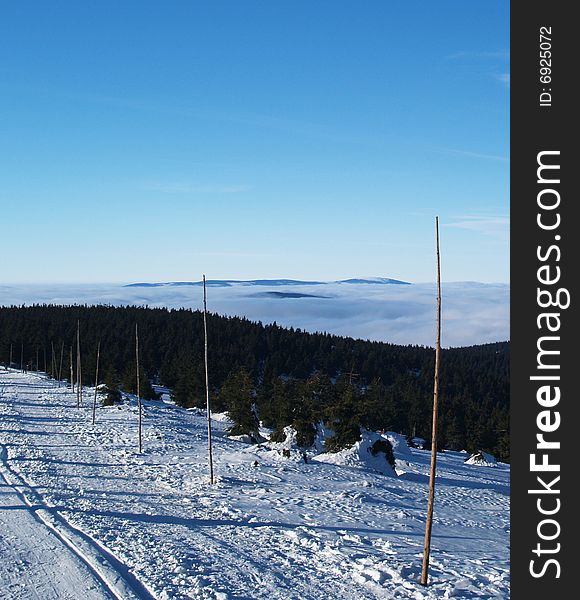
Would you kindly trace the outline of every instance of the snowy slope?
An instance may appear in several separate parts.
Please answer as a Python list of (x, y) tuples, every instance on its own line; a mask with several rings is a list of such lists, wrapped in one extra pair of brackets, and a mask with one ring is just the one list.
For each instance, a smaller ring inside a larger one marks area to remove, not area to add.
[[(419, 586), (427, 490), (429, 452), (418, 450), (396, 452), (399, 477), (385, 476), (375, 471), (311, 460), (305, 465), (298, 452), (286, 459), (279, 451), (232, 441), (225, 436), (226, 420), (214, 420), (217, 485), (207, 485), (205, 414), (201, 411), (186, 411), (164, 402), (146, 403), (144, 454), (136, 454), (136, 407), (99, 408), (96, 427), (91, 426), (88, 406), (77, 410), (72, 392), (39, 375), (0, 371), (0, 472), (6, 481), (0, 481), (0, 599), (27, 600), (36, 582), (46, 582), (41, 598), (271, 599), (476, 598), (509, 598), (509, 466), (500, 463), (494, 468), (465, 465), (466, 453), (448, 452), (439, 456), (430, 587)], [(85, 406), (93, 398), (87, 388)]]
[(41, 519), (37, 505), (27, 503), (26, 497), (14, 487), (1, 468), (0, 478), (0, 598), (22, 598), (42, 600), (62, 599), (75, 600), (77, 591), (82, 590), (84, 599), (92, 600), (100, 600), (113, 597), (107, 593), (106, 585), (86, 562), (66, 545)]

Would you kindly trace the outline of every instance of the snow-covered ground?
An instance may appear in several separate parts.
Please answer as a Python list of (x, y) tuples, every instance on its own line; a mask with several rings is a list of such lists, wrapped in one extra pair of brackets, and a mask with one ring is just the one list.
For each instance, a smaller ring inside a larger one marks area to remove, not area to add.
[(98, 408), (96, 426), (90, 424), (91, 389), (86, 390), (83, 408), (78, 409), (72, 392), (37, 374), (0, 371), (0, 598), (26, 600), (130, 598), (153, 599), (282, 599), (509, 598), (509, 466), (499, 463), (495, 466), (465, 465), (466, 453), (448, 452), (439, 455), (429, 588), (419, 585), (428, 481), (429, 452), (401, 447), (396, 449), (398, 477), (388, 476), (356, 463), (325, 462), (314, 457), (306, 464), (297, 451), (288, 458), (276, 449), (249, 445), (226, 438), (227, 421), (217, 417), (213, 423), (217, 484), (209, 486), (206, 462), (206, 417), (202, 411), (186, 411), (166, 402), (146, 402), (144, 424), (144, 453), (136, 453), (136, 407)]

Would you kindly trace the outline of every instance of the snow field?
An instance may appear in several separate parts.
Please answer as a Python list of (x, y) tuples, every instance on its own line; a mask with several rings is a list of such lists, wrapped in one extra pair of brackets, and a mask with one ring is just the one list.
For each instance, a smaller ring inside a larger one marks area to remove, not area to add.
[[(446, 452), (439, 456), (429, 587), (419, 586), (428, 480), (429, 451), (410, 449), (394, 435), (398, 477), (386, 476), (362, 462), (316, 455), (306, 465), (297, 451), (288, 458), (267, 445), (252, 446), (226, 437), (227, 421), (220, 415), (213, 421), (216, 485), (208, 485), (205, 411), (179, 409), (169, 402), (145, 402), (143, 455), (136, 452), (136, 406), (98, 408), (96, 426), (90, 425), (91, 388), (87, 388), (83, 408), (77, 409), (73, 393), (40, 375), (0, 371), (0, 432), (3, 500), (0, 504), (0, 521), (16, 539), (19, 531), (33, 526), (21, 523), (19, 515), (28, 515), (47, 537), (50, 525), (32, 518), (38, 512), (64, 536), (70, 537), (74, 551), (57, 535), (49, 535), (68, 579), (60, 587), (71, 591), (71, 598), (248, 599), (485, 598), (509, 598), (509, 466), (499, 463), (494, 467), (465, 465), (466, 453)], [(19, 593), (16, 576), (25, 560), (31, 581), (44, 578), (52, 586), (57, 574), (44, 571), (35, 552), (36, 536), (0, 543), (0, 598), (28, 599), (25, 588)], [(50, 600), (61, 596), (50, 593), (40, 597)], [(21, 510), (7, 510), (12, 505), (26, 506)]]

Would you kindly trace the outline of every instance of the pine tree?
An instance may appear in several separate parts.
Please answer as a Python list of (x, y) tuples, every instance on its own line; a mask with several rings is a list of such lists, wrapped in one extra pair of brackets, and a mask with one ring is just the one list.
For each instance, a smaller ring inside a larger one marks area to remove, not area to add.
[(386, 430), (393, 429), (395, 412), (392, 397), (388, 395), (386, 387), (379, 378), (374, 380), (361, 398), (360, 408), (361, 414), (361, 423), (363, 427), (369, 430)]
[(272, 424), (275, 428), (274, 436), (273, 440), (278, 439), (281, 441), (285, 440), (284, 428), (292, 423), (293, 419), (293, 411), (292, 400), (289, 395), (289, 386), (279, 377), (275, 377), (271, 383), (270, 411)]
[[(136, 364), (134, 361), (128, 364), (124, 372), (122, 380), (122, 386), (124, 391), (131, 394), (136, 394), (137, 390)], [(140, 394), (140, 398), (146, 400), (156, 400), (160, 397), (155, 392), (145, 371), (141, 364), (139, 368)]]
[(234, 424), (229, 431), (229, 435), (248, 435), (255, 442), (260, 438), (259, 431), (259, 423), (256, 412), (252, 381), (248, 372), (245, 368), (241, 369), (229, 375), (221, 389), (220, 394), (220, 398), (227, 408), (228, 415)]
[(353, 383), (343, 376), (337, 384), (341, 390), (338, 402), (329, 412), (328, 417), (328, 422), (334, 433), (332, 437), (326, 440), (325, 447), (329, 452), (335, 452), (351, 446), (361, 439), (360, 426), (360, 416), (357, 412), (357, 395)]
[(105, 373), (104, 381), (105, 387), (103, 391), (105, 396), (102, 402), (103, 406), (112, 406), (121, 402), (122, 396), (120, 389), (121, 383), (119, 375), (113, 366), (109, 365)]
[(298, 446), (305, 448), (311, 447), (314, 443), (317, 430), (315, 424), (317, 420), (312, 396), (307, 382), (297, 381), (290, 382), (289, 394), (292, 399), (293, 411), (292, 409), (293, 418), (292, 425), (296, 431), (296, 442)]
[(275, 377), (271, 376), (268, 378), (264, 377), (262, 382), (258, 387), (256, 393), (256, 404), (260, 420), (263, 426), (265, 427), (274, 429), (276, 426), (276, 422), (274, 413), (272, 400), (273, 388), (273, 384)]
[(205, 408), (206, 401), (202, 378), (198, 368), (190, 366), (183, 370), (172, 392), (171, 397), (177, 405), (187, 408), (197, 407), (200, 408)]

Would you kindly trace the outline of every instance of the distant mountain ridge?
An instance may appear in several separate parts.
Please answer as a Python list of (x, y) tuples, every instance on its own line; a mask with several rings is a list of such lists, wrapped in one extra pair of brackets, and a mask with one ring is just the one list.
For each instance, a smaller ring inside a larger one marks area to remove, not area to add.
[[(334, 281), (313, 281), (286, 279), (267, 279), (245, 280), (233, 280), (229, 279), (221, 280), (206, 280), (207, 286), (216, 287), (230, 287), (235, 285), (246, 286), (262, 286), (273, 287), (290, 286), (313, 285), (344, 284), (406, 285), (412, 285), (408, 282), (389, 278), (373, 277), (371, 278), (356, 278)], [(141, 287), (145, 288), (162, 287), (175, 287), (200, 286), (204, 283), (201, 281), (186, 282), (157, 282), (153, 283), (141, 282), (124, 285), (123, 287)]]

